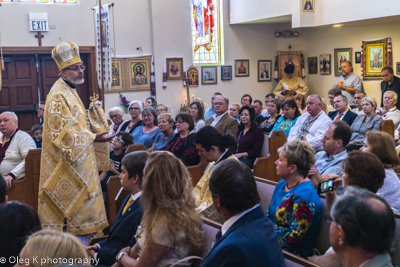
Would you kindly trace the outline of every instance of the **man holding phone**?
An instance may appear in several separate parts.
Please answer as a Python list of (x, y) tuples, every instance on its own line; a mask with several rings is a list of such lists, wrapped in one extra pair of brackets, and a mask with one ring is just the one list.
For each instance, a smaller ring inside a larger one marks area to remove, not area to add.
[[(322, 140), (323, 146), (323, 151), (318, 152), (315, 157), (316, 161), (315, 166), (312, 167), (309, 172), (309, 177), (313, 184), (315, 188), (318, 188), (318, 184), (322, 182), (330, 180), (340, 176), (343, 170), (342, 166), (342, 162), (347, 156), (347, 152), (345, 148), (351, 138), (352, 132), (351, 127), (345, 122), (341, 120), (338, 120), (333, 122), (325, 133)], [(343, 192), (343, 187), (339, 186), (336, 190), (337, 195), (341, 195)]]

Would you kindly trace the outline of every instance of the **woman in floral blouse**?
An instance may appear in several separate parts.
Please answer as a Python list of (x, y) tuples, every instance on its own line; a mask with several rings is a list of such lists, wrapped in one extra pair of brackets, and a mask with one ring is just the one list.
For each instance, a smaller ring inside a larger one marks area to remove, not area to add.
[(286, 250), (304, 257), (311, 256), (315, 244), (315, 240), (321, 217), (321, 201), (312, 183), (307, 177), (308, 171), (315, 164), (314, 152), (312, 148), (304, 142), (297, 139), (292, 142), (286, 144), (278, 150), (280, 154), (279, 159), (275, 162), (277, 173), (282, 179), (278, 183), (274, 191), (269, 209), (267, 215), (275, 225), (281, 247)]
[(260, 124), (260, 126), (265, 133), (270, 133), (274, 126), (277, 120), (281, 117), (280, 112), (281, 107), (281, 103), (278, 99), (274, 98), (268, 101), (267, 109), (269, 116), (265, 117), (265, 121)]

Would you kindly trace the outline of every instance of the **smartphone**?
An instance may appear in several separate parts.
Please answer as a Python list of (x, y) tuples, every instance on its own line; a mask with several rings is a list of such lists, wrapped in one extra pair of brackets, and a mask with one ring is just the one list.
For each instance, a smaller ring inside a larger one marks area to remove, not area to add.
[(319, 183), (318, 186), (318, 194), (325, 193), (329, 191), (332, 191), (333, 189), (333, 180), (329, 180), (329, 181)]

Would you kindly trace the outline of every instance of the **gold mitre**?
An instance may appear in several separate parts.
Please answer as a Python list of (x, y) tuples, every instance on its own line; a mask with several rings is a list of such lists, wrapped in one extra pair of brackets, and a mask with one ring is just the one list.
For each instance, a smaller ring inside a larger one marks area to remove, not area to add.
[(54, 59), (58, 66), (59, 70), (61, 70), (78, 63), (82, 63), (82, 61), (79, 54), (79, 48), (75, 43), (71, 42), (63, 42), (53, 48), (52, 53), (52, 58)]

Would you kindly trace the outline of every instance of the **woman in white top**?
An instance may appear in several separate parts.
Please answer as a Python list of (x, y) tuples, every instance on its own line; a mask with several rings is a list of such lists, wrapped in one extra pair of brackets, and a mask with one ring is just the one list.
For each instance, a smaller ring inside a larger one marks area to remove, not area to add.
[(399, 178), (396, 173), (400, 171), (400, 160), (398, 155), (397, 155), (393, 139), (388, 133), (381, 131), (371, 131), (366, 133), (366, 138), (363, 147), (359, 150), (376, 155), (382, 162), (385, 168), (386, 177), (385, 177), (383, 186), (378, 190), (376, 194), (380, 196), (386, 200), (390, 206), (400, 213), (400, 182)]
[[(172, 153), (164, 151), (157, 151), (150, 154), (145, 168), (143, 181), (141, 201), (144, 213), (142, 224), (138, 228), (136, 236), (137, 242), (133, 248), (128, 247), (121, 250), (116, 257), (117, 263), (112, 266), (157, 266), (162, 267), (171, 265), (189, 256), (199, 255), (203, 237), (201, 217), (195, 210), (195, 202), (191, 191), (192, 185), (190, 176), (186, 168), (180, 160), (175, 157)], [(186, 261), (183, 263), (179, 263), (179, 266), (191, 266), (190, 262)]]
[(194, 130), (193, 128), (192, 132), (196, 132), (200, 130), (201, 128), (205, 126), (204, 111), (202, 106), (200, 102), (199, 101), (195, 101), (190, 104), (190, 114), (192, 117), (195, 125), (194, 126)]

